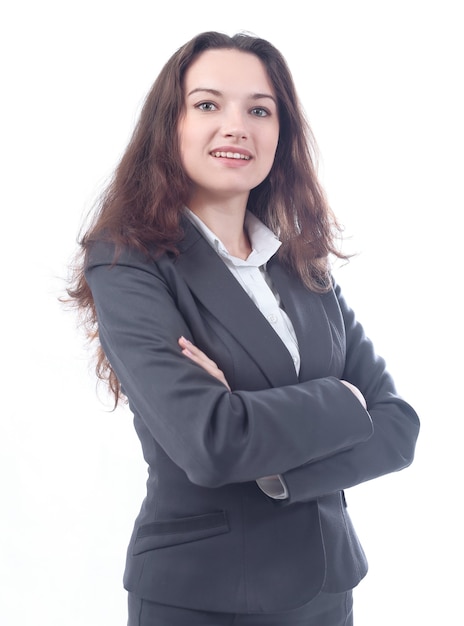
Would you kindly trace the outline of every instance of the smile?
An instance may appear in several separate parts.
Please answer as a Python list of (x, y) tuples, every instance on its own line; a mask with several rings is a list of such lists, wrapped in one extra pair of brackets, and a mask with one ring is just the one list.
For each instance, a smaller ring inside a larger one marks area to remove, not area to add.
[(233, 152), (215, 151), (217, 152), (212, 152), (211, 155), (216, 158), (229, 158), (241, 160), (250, 160), (251, 157), (237, 152)]

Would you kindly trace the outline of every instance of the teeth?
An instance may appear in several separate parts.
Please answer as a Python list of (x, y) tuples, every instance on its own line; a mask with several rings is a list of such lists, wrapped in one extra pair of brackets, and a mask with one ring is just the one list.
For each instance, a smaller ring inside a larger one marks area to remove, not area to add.
[(221, 151), (217, 151), (212, 153), (213, 156), (217, 158), (232, 158), (236, 159), (249, 160), (250, 158), (249, 156), (236, 152), (237, 153)]

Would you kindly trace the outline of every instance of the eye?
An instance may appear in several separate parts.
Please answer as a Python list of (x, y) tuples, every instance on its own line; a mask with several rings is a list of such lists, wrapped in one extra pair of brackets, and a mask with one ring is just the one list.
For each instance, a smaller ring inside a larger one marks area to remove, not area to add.
[(269, 115), (270, 115), (270, 113), (267, 109), (260, 107), (255, 107), (251, 109), (251, 114), (258, 117), (265, 117)]
[(209, 111), (213, 111), (217, 109), (216, 105), (213, 103), (208, 101), (206, 102), (202, 102), (196, 105), (196, 109), (197, 108), (202, 111), (208, 112)]

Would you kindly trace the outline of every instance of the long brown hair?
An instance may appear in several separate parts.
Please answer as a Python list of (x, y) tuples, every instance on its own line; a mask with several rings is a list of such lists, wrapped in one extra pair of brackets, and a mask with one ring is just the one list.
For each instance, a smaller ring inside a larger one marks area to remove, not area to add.
[[(91, 242), (103, 237), (113, 242), (117, 247), (130, 246), (143, 251), (156, 249), (158, 254), (168, 253), (177, 254), (177, 246), (183, 235), (180, 221), (183, 207), (188, 204), (189, 181), (182, 167), (178, 139), (178, 122), (184, 107), (183, 77), (193, 61), (204, 51), (210, 49), (235, 49), (256, 55), (264, 65), (277, 96), (280, 133), (275, 159), (270, 172), (264, 181), (250, 192), (247, 208), (277, 234), (282, 242), (279, 254), (284, 263), (312, 290), (323, 291), (329, 287), (329, 257), (346, 258), (336, 246), (340, 228), (330, 209), (316, 174), (316, 144), (299, 102), (291, 74), (283, 57), (275, 47), (265, 40), (245, 34), (230, 36), (215, 32), (205, 32), (195, 37), (178, 50), (166, 63), (148, 94), (131, 139), (112, 179), (97, 204), (92, 222), (80, 239), (78, 252), (67, 291), (71, 302), (79, 311), (89, 340), (98, 340), (98, 324), (93, 297), (84, 275), (86, 252)], [(97, 345), (96, 376), (108, 383), (117, 403), (120, 393), (120, 385), (100, 345)]]

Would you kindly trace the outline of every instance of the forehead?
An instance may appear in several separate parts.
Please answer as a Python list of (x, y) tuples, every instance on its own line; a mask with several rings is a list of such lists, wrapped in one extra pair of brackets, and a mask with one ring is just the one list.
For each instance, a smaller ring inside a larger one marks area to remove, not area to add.
[(188, 68), (184, 78), (184, 88), (187, 95), (191, 90), (200, 88), (215, 89), (222, 92), (232, 91), (240, 89), (249, 93), (268, 93), (276, 95), (263, 62), (254, 54), (233, 49), (213, 49), (202, 52)]

